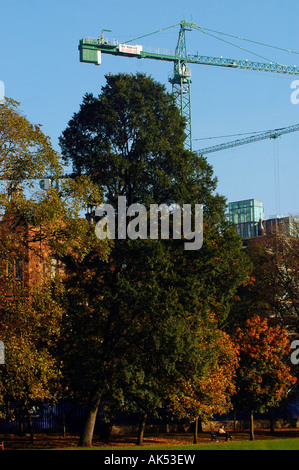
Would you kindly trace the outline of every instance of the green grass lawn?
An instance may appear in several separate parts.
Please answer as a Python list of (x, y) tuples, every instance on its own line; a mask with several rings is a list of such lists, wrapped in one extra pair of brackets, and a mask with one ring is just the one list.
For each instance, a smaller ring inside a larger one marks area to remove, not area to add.
[[(93, 447), (89, 448), (77, 447), (78, 439), (78, 435), (71, 435), (63, 437), (58, 435), (36, 434), (34, 442), (30, 442), (29, 435), (20, 437), (13, 435), (4, 435), (0, 436), (0, 441), (5, 441), (5, 451), (16, 450), (95, 450), (123, 452), (150, 451), (159, 451), (168, 453), (174, 451), (190, 452), (194, 451), (217, 450), (299, 450), (299, 430), (295, 429), (290, 429), (286, 430), (277, 430), (274, 436), (270, 436), (269, 431), (264, 431), (256, 432), (255, 441), (249, 441), (249, 432), (241, 432), (234, 434), (234, 440), (227, 442), (223, 440), (219, 442), (212, 442), (209, 438), (209, 433), (203, 433), (198, 436), (198, 444), (193, 444), (193, 436), (187, 433), (179, 434), (170, 434), (152, 435), (146, 436), (145, 441), (143, 446), (137, 446), (135, 436), (117, 438), (109, 444), (102, 441), (95, 437), (93, 443)], [(0, 451), (0, 460), (3, 457)]]
[(103, 450), (108, 451), (112, 450), (123, 451), (131, 451), (154, 450), (169, 451), (173, 450), (178, 451), (212, 450), (278, 450), (299, 450), (299, 439), (268, 439), (266, 440), (244, 441), (234, 442), (212, 443), (206, 443), (194, 445), (194, 444), (178, 446), (140, 446), (142, 447), (134, 446), (108, 447), (93, 447), (92, 450)]

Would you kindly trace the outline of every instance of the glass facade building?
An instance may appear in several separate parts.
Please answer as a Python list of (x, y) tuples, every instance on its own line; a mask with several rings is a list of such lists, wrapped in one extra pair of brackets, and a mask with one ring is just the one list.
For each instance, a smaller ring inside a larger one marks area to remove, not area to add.
[(239, 201), (229, 203), (229, 221), (233, 223), (236, 227), (238, 235), (242, 238), (246, 238), (257, 237), (260, 233), (261, 227), (261, 223), (264, 219), (264, 211), (263, 202), (258, 200), (252, 199), (247, 200)]

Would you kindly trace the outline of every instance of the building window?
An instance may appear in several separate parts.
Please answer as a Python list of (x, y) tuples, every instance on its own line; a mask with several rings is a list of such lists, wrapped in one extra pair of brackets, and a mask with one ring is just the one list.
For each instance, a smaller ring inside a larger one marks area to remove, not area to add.
[(16, 259), (15, 262), (15, 279), (20, 280), (22, 279), (22, 261), (18, 259)]
[(13, 261), (8, 261), (7, 264), (7, 276), (16, 280), (22, 280), (23, 277), (22, 260), (18, 259), (14, 259)]

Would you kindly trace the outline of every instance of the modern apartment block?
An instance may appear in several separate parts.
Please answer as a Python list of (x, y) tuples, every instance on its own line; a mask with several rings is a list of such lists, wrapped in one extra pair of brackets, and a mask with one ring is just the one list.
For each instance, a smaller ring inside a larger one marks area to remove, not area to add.
[(298, 233), (299, 218), (290, 216), (276, 215), (272, 216), (265, 220), (264, 217), (264, 211), (263, 202), (255, 199), (249, 199), (247, 200), (237, 201), (229, 203), (229, 208), (228, 219), (235, 225), (238, 235), (243, 239), (249, 240), (250, 239), (272, 234), (279, 228), (283, 228), (283, 232), (287, 235), (293, 235)]
[(263, 202), (255, 199), (249, 199), (247, 200), (237, 201), (229, 203), (229, 221), (235, 224), (237, 233), (242, 238), (252, 238), (261, 235), (263, 228), (262, 223), (264, 220), (264, 211)]

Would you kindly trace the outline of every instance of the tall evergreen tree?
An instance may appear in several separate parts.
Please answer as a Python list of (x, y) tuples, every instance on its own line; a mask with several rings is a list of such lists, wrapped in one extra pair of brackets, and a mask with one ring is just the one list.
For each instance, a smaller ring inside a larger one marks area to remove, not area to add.
[(201, 376), (205, 374), (206, 366), (214, 355), (200, 345), (204, 327), (209, 331), (211, 314), (221, 326), (229, 312), (230, 304), (237, 288), (248, 275), (249, 265), (242, 251), (241, 242), (225, 219), (226, 200), (216, 192), (217, 181), (207, 160), (184, 149), (184, 121), (175, 105), (173, 96), (165, 91), (165, 87), (142, 74), (132, 75), (119, 74), (106, 76), (107, 83), (98, 97), (89, 94), (85, 95), (80, 109), (72, 118), (60, 139), (63, 158), (73, 165), (73, 171), (78, 174), (87, 173), (103, 190), (105, 200), (117, 209), (118, 196), (126, 196), (127, 206), (138, 202), (149, 208), (151, 204), (203, 204), (204, 243), (200, 250), (184, 250), (184, 239), (154, 240), (114, 240), (108, 262), (97, 262), (95, 258), (89, 260), (89, 265), (80, 265), (81, 278), (74, 271), (67, 281), (71, 283), (68, 292), (69, 314), (66, 327), (72, 344), (75, 339), (77, 347), (68, 352), (66, 362), (69, 367), (72, 386), (79, 394), (81, 390), (89, 403), (87, 418), (80, 443), (90, 446), (98, 405), (108, 396), (123, 404), (127, 399), (139, 409), (143, 417), (161, 406), (182, 380), (190, 380), (194, 374)]

